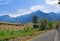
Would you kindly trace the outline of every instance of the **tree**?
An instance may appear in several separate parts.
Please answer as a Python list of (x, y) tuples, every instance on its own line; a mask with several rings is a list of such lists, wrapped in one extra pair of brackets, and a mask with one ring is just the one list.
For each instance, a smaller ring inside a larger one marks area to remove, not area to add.
[(40, 26), (40, 30), (44, 30), (45, 28), (43, 21), (40, 21), (41, 25)]
[(44, 20), (44, 23), (45, 29), (48, 29), (48, 22), (46, 18), (42, 20)]
[(60, 0), (58, 0), (58, 4), (60, 5)]
[(60, 5), (60, 2), (57, 3)]
[(34, 28), (38, 28), (38, 17), (36, 15), (32, 17), (32, 21), (33, 25)]
[(48, 29), (48, 23), (46, 19), (44, 19), (40, 21), (41, 25), (40, 24), (40, 29), (43, 30)]
[(53, 27), (53, 22), (48, 22), (49, 28), (50, 29), (54, 28)]
[(58, 29), (58, 23), (56, 26), (56, 29)]

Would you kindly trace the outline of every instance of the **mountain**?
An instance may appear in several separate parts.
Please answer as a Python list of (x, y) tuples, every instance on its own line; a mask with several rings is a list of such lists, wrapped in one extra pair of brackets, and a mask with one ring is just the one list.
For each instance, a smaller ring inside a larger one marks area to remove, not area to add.
[(7, 22), (10, 20), (10, 16), (8, 15), (3, 15), (5, 16), (0, 16), (0, 22), (4, 22), (2, 21)]
[(12, 17), (12, 18), (8, 15), (6, 15), (0, 16), (0, 22), (12, 22), (23, 23), (27, 23), (32, 21), (32, 17), (36, 15), (36, 17), (37, 15), (39, 20), (40, 20), (44, 18), (45, 18), (49, 21), (52, 21), (53, 19), (56, 20), (58, 18), (54, 19), (55, 17), (53, 16), (56, 16), (57, 17), (55, 13), (48, 13), (50, 14), (46, 13), (43, 12), (39, 10), (35, 12), (33, 12), (30, 14), (19, 16), (15, 18)]
[(20, 22), (23, 23), (27, 23), (32, 21), (32, 17), (36, 15), (36, 17), (37, 15), (39, 20), (45, 18), (49, 20), (47, 21), (51, 21), (52, 19), (48, 14), (44, 13), (39, 10), (35, 12), (33, 12), (33, 13), (21, 16), (14, 18), (16, 19)]
[(47, 14), (54, 20), (60, 20), (60, 13), (57, 13), (51, 12)]

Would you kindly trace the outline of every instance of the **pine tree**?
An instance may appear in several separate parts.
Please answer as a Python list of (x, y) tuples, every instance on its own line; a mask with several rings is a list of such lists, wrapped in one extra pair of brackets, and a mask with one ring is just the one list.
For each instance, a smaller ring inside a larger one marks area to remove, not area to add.
[(33, 28), (38, 28), (38, 17), (36, 15), (32, 17)]

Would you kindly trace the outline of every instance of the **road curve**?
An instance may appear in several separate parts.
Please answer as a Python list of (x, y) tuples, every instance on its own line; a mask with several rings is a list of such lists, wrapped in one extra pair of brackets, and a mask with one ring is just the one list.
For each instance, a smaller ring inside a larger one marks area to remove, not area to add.
[(56, 30), (51, 30), (53, 31), (46, 32), (45, 34), (41, 35), (38, 36), (29, 40), (30, 41), (54, 41), (55, 36), (56, 32)]

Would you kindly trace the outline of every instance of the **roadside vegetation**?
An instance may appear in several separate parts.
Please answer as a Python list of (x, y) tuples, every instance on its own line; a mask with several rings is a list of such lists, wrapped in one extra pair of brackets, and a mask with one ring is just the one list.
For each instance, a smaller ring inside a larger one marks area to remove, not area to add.
[(32, 36), (33, 35), (39, 31), (38, 29), (29, 28), (25, 30), (14, 31), (12, 30), (0, 30), (0, 41), (8, 41), (10, 39), (14, 39), (20, 37), (28, 36)]
[(52, 25), (53, 27), (52, 23), (53, 25), (53, 22), (48, 22), (47, 19), (43, 19), (39, 21), (38, 22), (38, 17), (37, 16), (33, 16), (32, 19), (32, 21), (33, 25), (34, 23), (33, 28), (27, 27), (27, 29), (15, 31), (8, 29), (10, 30), (0, 30), (0, 41), (8, 41), (10, 39), (14, 39), (19, 37), (30, 36), (31, 36), (37, 33), (38, 32), (45, 30), (53, 29)]

